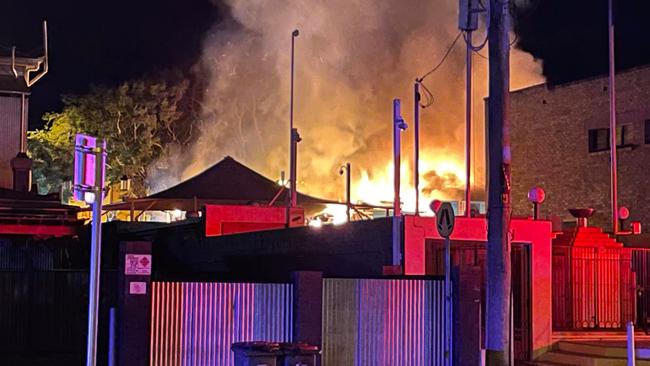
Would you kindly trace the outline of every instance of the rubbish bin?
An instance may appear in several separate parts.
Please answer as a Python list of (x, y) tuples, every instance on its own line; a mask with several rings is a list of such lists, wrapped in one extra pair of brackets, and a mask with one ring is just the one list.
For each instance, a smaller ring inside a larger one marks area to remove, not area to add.
[(303, 343), (281, 343), (280, 348), (284, 356), (284, 362), (283, 366), (317, 366), (317, 358), (320, 352), (317, 346), (310, 345)]
[(235, 366), (282, 366), (282, 358), (283, 354), (278, 343), (272, 342), (265, 342), (256, 341), (252, 342), (240, 342), (231, 344), (231, 349), (235, 355)]

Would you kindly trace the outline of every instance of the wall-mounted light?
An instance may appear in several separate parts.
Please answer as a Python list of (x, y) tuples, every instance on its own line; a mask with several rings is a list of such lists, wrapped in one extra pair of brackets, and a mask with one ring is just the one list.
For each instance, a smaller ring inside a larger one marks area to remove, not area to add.
[(128, 193), (131, 189), (131, 179), (125, 175), (123, 175), (120, 179), (120, 191), (124, 193)]

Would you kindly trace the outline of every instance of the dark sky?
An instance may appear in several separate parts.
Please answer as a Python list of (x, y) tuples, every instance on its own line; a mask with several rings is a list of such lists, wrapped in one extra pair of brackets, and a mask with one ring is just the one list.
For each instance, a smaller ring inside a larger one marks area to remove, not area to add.
[(115, 84), (157, 69), (165, 69), (174, 67), (187, 68), (198, 59), (201, 48), (202, 35), (220, 18), (220, 11), (207, 0), (113, 0), (109, 1), (77, 0), (8, 0), (9, 6), (4, 3), (0, 18), (0, 52), (9, 55), (7, 48), (14, 44), (18, 50), (37, 56), (41, 55), (42, 36), (41, 23), (44, 18), (48, 20), (49, 38), (50, 72), (33, 87), (30, 110), (30, 126), (37, 124), (43, 112), (60, 109), (60, 94), (71, 93), (83, 93), (90, 84)]
[[(19, 52), (40, 55), (41, 39), (41, 20), (48, 19), (50, 35), (50, 73), (32, 89), (30, 126), (37, 126), (42, 112), (60, 109), (60, 94), (84, 92), (90, 84), (114, 84), (156, 70), (176, 67), (185, 70), (196, 61), (200, 54), (202, 37), (212, 24), (227, 16), (225, 7), (216, 7), (208, 0), (122, 0), (102, 1), (80, 0), (8, 0), (8, 8), (5, 1), (0, 17), (0, 52), (7, 54), (10, 45), (16, 45)], [(559, 83), (607, 72), (607, 0), (532, 0), (530, 10), (518, 12), (517, 29), (519, 46), (543, 61), (545, 77), (552, 83)], [(617, 0), (620, 4), (617, 10), (617, 64), (621, 69), (650, 62), (650, 45), (645, 27), (650, 9), (650, 0)]]

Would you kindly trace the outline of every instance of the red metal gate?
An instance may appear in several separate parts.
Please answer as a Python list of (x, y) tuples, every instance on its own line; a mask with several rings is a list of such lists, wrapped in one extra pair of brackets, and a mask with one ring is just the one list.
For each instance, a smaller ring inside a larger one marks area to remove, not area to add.
[(618, 329), (623, 328), (626, 322), (635, 318), (635, 281), (634, 274), (631, 269), (631, 250), (623, 248), (584, 247), (555, 246), (553, 252), (553, 330), (609, 329)]
[(531, 284), (530, 245), (513, 245), (511, 250), (512, 286), (513, 316), (512, 320), (514, 357), (519, 360), (529, 360), (531, 356), (532, 343), (531, 336)]

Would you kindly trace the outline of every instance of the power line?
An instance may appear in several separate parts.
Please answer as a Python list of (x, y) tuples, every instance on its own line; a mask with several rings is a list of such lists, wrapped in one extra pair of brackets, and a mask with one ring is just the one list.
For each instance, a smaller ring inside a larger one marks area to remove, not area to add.
[(456, 44), (458, 40), (461, 36), (463, 32), (459, 32), (455, 38), (452, 43), (448, 48), (446, 52), (442, 58), (436, 66), (426, 73), (421, 77), (416, 79), (416, 81), (422, 83), (423, 80), (442, 66), (445, 61), (450, 54)]

